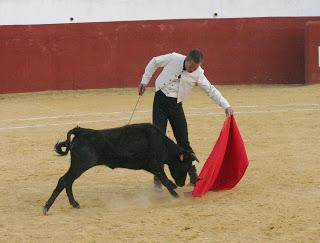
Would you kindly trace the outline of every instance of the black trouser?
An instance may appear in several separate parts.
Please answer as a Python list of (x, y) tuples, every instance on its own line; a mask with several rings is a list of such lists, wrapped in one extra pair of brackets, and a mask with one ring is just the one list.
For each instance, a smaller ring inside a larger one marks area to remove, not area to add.
[[(176, 140), (178, 145), (187, 150), (193, 153), (193, 150), (190, 145), (188, 134), (187, 124), (184, 112), (182, 105), (183, 102), (177, 103), (177, 98), (168, 97), (160, 90), (155, 93), (153, 105), (153, 125), (157, 126), (165, 135), (166, 133), (167, 125), (168, 121), (169, 121), (173, 131)], [(189, 170), (189, 175), (197, 172), (194, 165), (190, 171)], [(155, 183), (159, 182), (155, 176)]]

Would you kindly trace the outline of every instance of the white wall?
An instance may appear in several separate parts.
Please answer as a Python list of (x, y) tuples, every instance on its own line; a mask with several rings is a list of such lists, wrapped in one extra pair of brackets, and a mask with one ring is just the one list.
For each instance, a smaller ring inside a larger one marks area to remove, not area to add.
[(320, 16), (320, 0), (220, 0), (216, 2), (215, 6), (217, 7), (220, 17), (230, 18), (231, 17), (263, 17), (276, 16), (274, 17), (283, 16)]
[(197, 0), (96, 0), (0, 0), (0, 25), (25, 24), (37, 24), (66, 23), (71, 22), (70, 17), (74, 18), (74, 22), (96, 22), (113, 21), (136, 20), (175, 19), (213, 18), (215, 12), (218, 13), (218, 18), (252, 17), (291, 16), (320, 16), (320, 0)]

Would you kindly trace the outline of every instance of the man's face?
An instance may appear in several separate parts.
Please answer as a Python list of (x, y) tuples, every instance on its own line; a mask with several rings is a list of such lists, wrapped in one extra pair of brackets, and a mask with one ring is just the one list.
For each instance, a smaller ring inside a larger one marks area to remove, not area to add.
[(190, 60), (186, 59), (185, 62), (185, 68), (187, 72), (191, 73), (195, 71), (201, 64), (202, 63), (196, 63), (192, 60)]

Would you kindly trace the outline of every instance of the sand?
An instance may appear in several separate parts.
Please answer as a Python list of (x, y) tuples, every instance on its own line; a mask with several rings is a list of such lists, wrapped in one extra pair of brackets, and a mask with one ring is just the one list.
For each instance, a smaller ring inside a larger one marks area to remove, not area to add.
[[(57, 157), (52, 148), (57, 141), (65, 138), (67, 131), (77, 125), (99, 129), (121, 126), (127, 123), (137, 98), (136, 89), (116, 89), (54, 92), (0, 95), (0, 156), (0, 242), (198, 242), (320, 242), (320, 85), (303, 86), (299, 85), (272, 85), (266, 86), (252, 85), (217, 86), (234, 107), (236, 119), (247, 149), (250, 165), (244, 177), (232, 191), (210, 192), (201, 198), (185, 198), (182, 193), (193, 189), (190, 185), (176, 190), (182, 196), (178, 199), (172, 199), (167, 191), (155, 192), (152, 187), (152, 175), (142, 171), (134, 171), (122, 169), (112, 170), (106, 167), (95, 167), (85, 173), (74, 184), (74, 195), (82, 208), (74, 210), (69, 204), (64, 190), (45, 217), (42, 213), (42, 207), (52, 192), (58, 180), (68, 168), (70, 157)], [(192, 94), (184, 103), (188, 124), (191, 144), (202, 162), (196, 166), (200, 171), (218, 136), (225, 118), (223, 110), (210, 100), (199, 88), (195, 88)], [(151, 122), (153, 88), (149, 88), (141, 99), (132, 122)], [(170, 127), (167, 134), (172, 138), (172, 131)]]

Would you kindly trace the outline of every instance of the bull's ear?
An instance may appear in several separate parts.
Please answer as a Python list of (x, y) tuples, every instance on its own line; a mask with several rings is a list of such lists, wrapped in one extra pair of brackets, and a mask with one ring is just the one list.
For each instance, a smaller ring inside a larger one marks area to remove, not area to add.
[(182, 162), (184, 161), (184, 154), (182, 152), (182, 155), (181, 153), (179, 157)]

